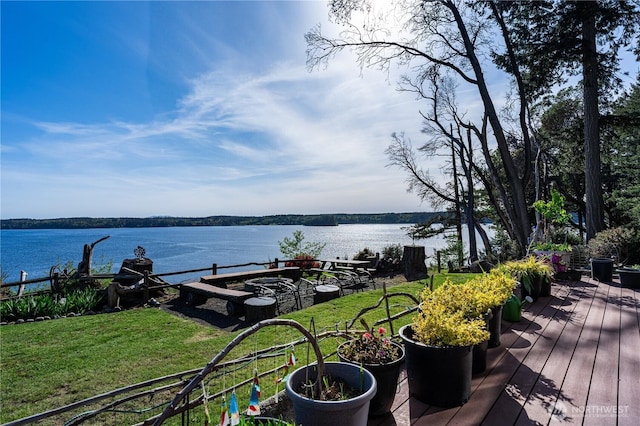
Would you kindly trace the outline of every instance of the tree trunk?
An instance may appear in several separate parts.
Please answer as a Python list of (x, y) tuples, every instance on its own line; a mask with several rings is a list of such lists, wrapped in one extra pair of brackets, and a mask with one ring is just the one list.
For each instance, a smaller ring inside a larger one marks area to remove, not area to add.
[[(502, 197), (502, 201), (509, 220), (512, 224), (512, 236), (516, 241), (523, 255), (526, 249), (530, 225), (523, 181), (518, 169), (511, 155), (505, 134), (487, 86), (481, 66), (465, 24), (455, 3), (449, 0), (442, 3), (451, 10), (460, 33), (464, 41), (467, 57), (476, 77), (478, 90), (489, 122), (494, 133), (510, 192), (507, 198)], [(531, 167), (529, 164), (525, 164), (525, 168)], [(523, 171), (523, 176), (528, 174)]]
[[(464, 257), (463, 252), (462, 229), (461, 206), (458, 182), (457, 177), (458, 176), (456, 162), (456, 154), (454, 146), (454, 140), (452, 137), (451, 142), (451, 151), (453, 171), (453, 180), (455, 199), (455, 216), (458, 246), (458, 266), (463, 267)], [(451, 136), (453, 134), (453, 127), (451, 124), (450, 129)]]
[(585, 142), (585, 190), (586, 212), (586, 234), (588, 240), (594, 237), (596, 233), (604, 229), (604, 213), (601, 180), (601, 166), (599, 134), (598, 83), (597, 79), (598, 63), (596, 47), (596, 23), (594, 13), (589, 13), (587, 9), (597, 7), (594, 2), (582, 2), (583, 12), (582, 32), (583, 74), (584, 134)]
[(467, 181), (467, 196), (466, 215), (466, 219), (469, 236), (469, 250), (470, 262), (474, 262), (478, 260), (476, 236), (474, 221), (474, 215), (475, 203), (473, 181), (471, 171), (473, 167), (473, 154), (471, 136), (471, 132), (469, 128), (467, 133), (468, 145), (468, 167), (465, 168), (465, 172)]
[(418, 246), (412, 245), (410, 246), (404, 246), (402, 262), (405, 278), (409, 281), (413, 281), (426, 278), (428, 277), (428, 273), (425, 261), (426, 258), (424, 246)]

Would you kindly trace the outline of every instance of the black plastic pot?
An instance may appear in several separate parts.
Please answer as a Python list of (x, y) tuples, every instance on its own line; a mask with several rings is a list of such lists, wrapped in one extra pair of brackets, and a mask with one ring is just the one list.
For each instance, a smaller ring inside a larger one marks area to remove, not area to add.
[(540, 296), (542, 297), (546, 297), (551, 295), (551, 280), (549, 277), (541, 275), (537, 275), (535, 279), (540, 281)]
[[(363, 393), (357, 397), (338, 401), (326, 401), (307, 398), (295, 391), (309, 378), (314, 378), (317, 374), (317, 364), (302, 367), (292, 372), (286, 383), (286, 392), (293, 405), (295, 420), (297, 425), (312, 426), (335, 425), (340, 426), (367, 426), (370, 400), (374, 397), (377, 387), (375, 378), (370, 372), (354, 364), (342, 362), (326, 362), (325, 367), (325, 374), (332, 377), (338, 377), (342, 379), (350, 386), (356, 389), (363, 385)], [(306, 369), (310, 369), (308, 375)]]
[(459, 406), (468, 401), (471, 393), (472, 365), (472, 346), (453, 347), (431, 346), (413, 340), (413, 332), (409, 324), (400, 329), (399, 334), (405, 344), (406, 361), (406, 369), (410, 395), (427, 404), (445, 408)]
[[(385, 364), (363, 364), (364, 368), (370, 372), (375, 377), (377, 384), (377, 390), (375, 395), (370, 402), (369, 411), (369, 416), (379, 416), (384, 415), (390, 412), (396, 394), (399, 376), (402, 365), (405, 359), (405, 352), (403, 347), (393, 342), (390, 343), (398, 349), (399, 358), (391, 363)], [(341, 354), (340, 348), (337, 349), (338, 357), (341, 361), (352, 363), (354, 362), (344, 358)]]
[(523, 283), (522, 288), (523, 300), (525, 296), (530, 296), (534, 301), (537, 300), (541, 293), (541, 281), (536, 279), (536, 275), (526, 275), (528, 276), (524, 279), (528, 280), (530, 288), (529, 288)]
[(617, 271), (619, 275), (621, 285), (629, 288), (640, 289), (640, 269), (626, 268), (622, 268)]
[(475, 375), (484, 372), (486, 369), (487, 362), (488, 340), (473, 346), (472, 374)]
[(591, 274), (593, 279), (603, 282), (612, 282), (613, 266), (613, 260), (606, 258), (595, 258), (591, 260)]
[(492, 313), (492, 317), (488, 320), (487, 325), (490, 336), (488, 343), (488, 347), (491, 348), (499, 347), (501, 344), (501, 323), (502, 317), (503, 305), (499, 305), (501, 306), (491, 308)]

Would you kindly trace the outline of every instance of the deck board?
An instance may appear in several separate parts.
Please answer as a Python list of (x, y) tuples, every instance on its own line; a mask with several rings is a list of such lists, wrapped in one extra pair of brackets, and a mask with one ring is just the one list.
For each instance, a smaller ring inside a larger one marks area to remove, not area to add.
[(640, 314), (637, 293), (632, 290), (623, 288), (621, 298), (620, 345), (620, 351), (618, 393), (618, 406), (622, 412), (618, 419), (618, 425), (623, 426), (640, 425), (640, 358), (639, 354), (640, 342)]
[(447, 409), (429, 406), (409, 397), (408, 385), (404, 371), (390, 416), (369, 419), (369, 426), (429, 425), (584, 424), (640, 425), (640, 315), (639, 290), (621, 288), (618, 282), (600, 283), (584, 276), (580, 282), (558, 282), (553, 284), (552, 296), (540, 299), (525, 309), (522, 322), (515, 323), (503, 322), (502, 346), (489, 350), (487, 371), (473, 377), (471, 398), (464, 406)]
[(584, 425), (600, 425), (612, 419), (615, 421), (615, 413), (611, 413), (612, 408), (617, 406), (617, 384), (618, 372), (619, 350), (620, 310), (614, 300), (619, 300), (620, 288), (609, 287), (609, 291), (603, 301), (604, 307), (604, 314), (599, 336), (594, 365), (587, 401), (585, 408), (585, 414), (595, 414), (584, 416)]

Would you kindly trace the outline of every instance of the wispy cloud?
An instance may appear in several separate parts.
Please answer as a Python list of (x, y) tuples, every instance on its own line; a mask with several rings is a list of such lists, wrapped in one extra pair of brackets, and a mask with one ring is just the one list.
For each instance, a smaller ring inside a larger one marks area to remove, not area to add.
[[(381, 73), (365, 70), (362, 77), (349, 53), (335, 59), (326, 70), (308, 73), (304, 61), (303, 30), (296, 35), (301, 39), (289, 44), (298, 48), (293, 54), (279, 56), (267, 63), (253, 63), (233, 46), (202, 33), (188, 50), (201, 49), (199, 65), (208, 64), (202, 71), (182, 80), (179, 85), (185, 91), (174, 101), (174, 108), (164, 109), (148, 120), (135, 119), (62, 121), (30, 119), (33, 130), (28, 137), (7, 140), (2, 153), (11, 152), (3, 160), (3, 217), (69, 215), (113, 216), (126, 215), (147, 216), (159, 214), (179, 215), (402, 211), (418, 209), (420, 204), (414, 195), (406, 194), (403, 171), (386, 167), (385, 151), (393, 131), (405, 131), (417, 140), (421, 138), (418, 105), (412, 95), (397, 92)], [(154, 47), (133, 39), (131, 49), (149, 56), (149, 66), (155, 67)], [(218, 53), (225, 52), (217, 61), (205, 61), (207, 45)], [(282, 32), (282, 45), (290, 34)]]

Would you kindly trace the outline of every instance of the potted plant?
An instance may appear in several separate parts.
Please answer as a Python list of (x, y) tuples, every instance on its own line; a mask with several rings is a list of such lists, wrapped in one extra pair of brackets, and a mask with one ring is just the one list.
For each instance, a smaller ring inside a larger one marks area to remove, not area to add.
[(636, 289), (640, 288), (640, 264), (636, 265), (630, 266), (625, 266), (617, 270), (620, 278), (620, 282), (622, 286)]
[(631, 264), (637, 263), (640, 259), (640, 232), (632, 228), (622, 227), (617, 227), (604, 230), (597, 233), (588, 243), (588, 248), (591, 259), (592, 278), (601, 281), (612, 281), (613, 267), (614, 263)]
[[(553, 275), (553, 271), (548, 261), (544, 257), (530, 256), (524, 259), (506, 262), (497, 269), (509, 274), (521, 283), (523, 292), (522, 297), (530, 296), (534, 301), (541, 295), (550, 295), (551, 276)], [(543, 292), (543, 283), (548, 286)]]
[(405, 357), (403, 347), (385, 336), (386, 331), (382, 326), (375, 330), (369, 327), (365, 320), (361, 318), (361, 323), (366, 331), (357, 338), (342, 343), (337, 350), (337, 355), (341, 361), (362, 365), (367, 370), (372, 373), (376, 380), (377, 386), (377, 392), (370, 402), (369, 411), (369, 416), (377, 416), (389, 413), (395, 397), (400, 370)]
[(530, 246), (530, 250), (539, 255), (545, 255), (550, 258), (554, 255), (558, 256), (558, 261), (553, 263), (556, 273), (561, 272), (566, 272), (570, 262), (572, 249), (570, 245), (565, 242), (561, 243), (553, 241), (552, 234), (554, 227), (564, 227), (570, 222), (570, 216), (564, 207), (565, 199), (556, 189), (551, 191), (551, 201), (538, 200), (532, 204), (537, 214), (538, 221), (534, 235)]
[(286, 394), (292, 402), (296, 424), (308, 426), (319, 425), (341, 425), (366, 426), (370, 402), (376, 393), (377, 385), (374, 376), (368, 371), (362, 367), (351, 363), (341, 362), (326, 362), (320, 384), (314, 383), (312, 379), (318, 375), (318, 364), (314, 363), (300, 368), (291, 373), (286, 383)]
[(492, 314), (487, 323), (488, 330), (490, 335), (487, 347), (492, 348), (500, 346), (501, 326), (501, 322), (503, 306), (511, 296), (517, 284), (515, 279), (511, 275), (500, 269), (495, 269), (487, 273), (479, 276), (467, 282), (466, 286), (469, 286), (477, 292), (478, 298), (476, 302), (477, 308), (480, 312), (486, 312), (488, 308)]
[(421, 311), (413, 318), (412, 323), (401, 328), (399, 333), (405, 345), (406, 368), (410, 394), (422, 402), (441, 407), (451, 407), (464, 404), (470, 398), (472, 370), (472, 347), (490, 338), (485, 322), (482, 318), (469, 319), (464, 310), (458, 310), (451, 304), (452, 298), (451, 285), (442, 290), (430, 291), (426, 289), (422, 294)]

